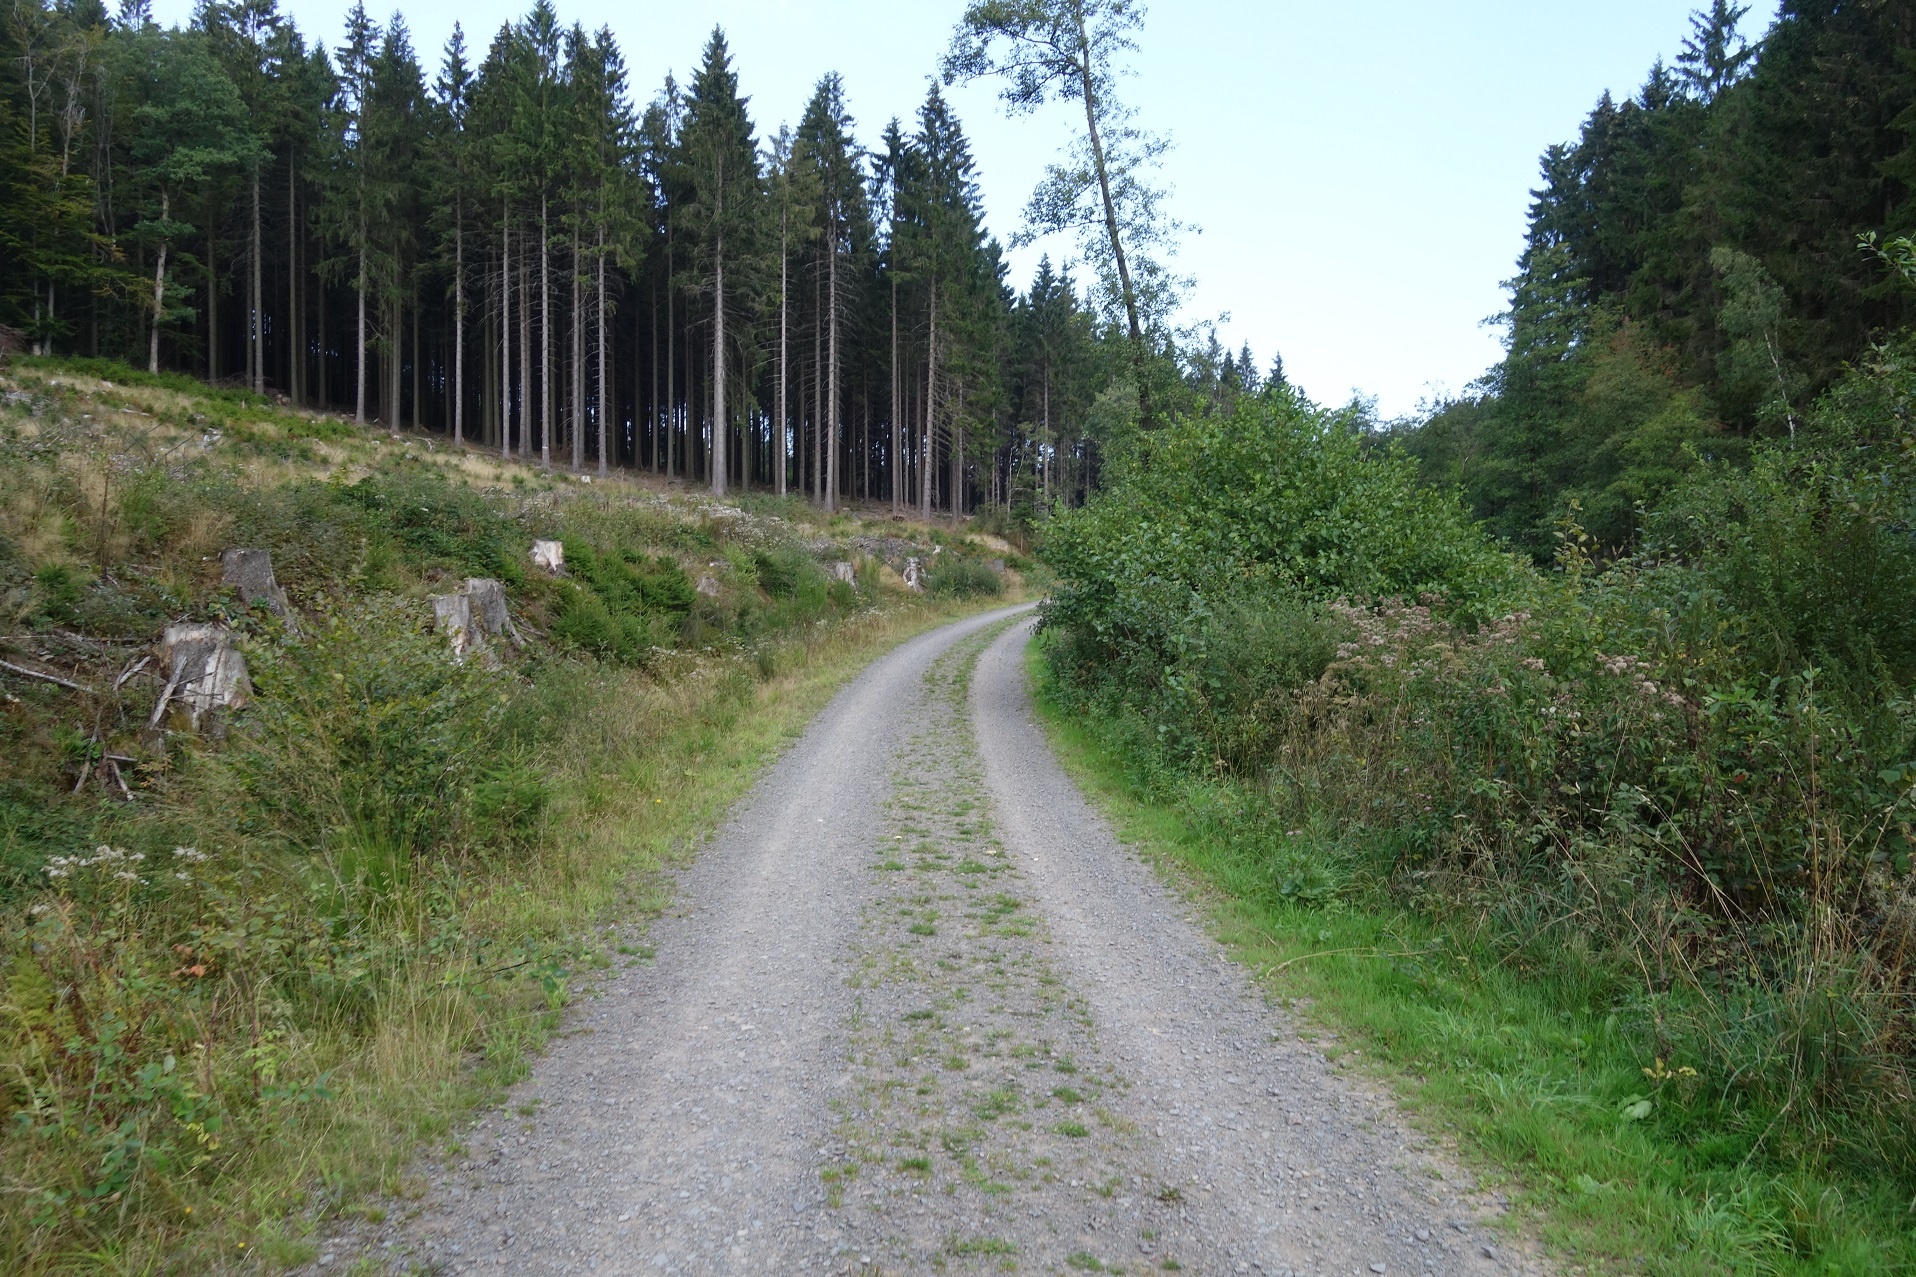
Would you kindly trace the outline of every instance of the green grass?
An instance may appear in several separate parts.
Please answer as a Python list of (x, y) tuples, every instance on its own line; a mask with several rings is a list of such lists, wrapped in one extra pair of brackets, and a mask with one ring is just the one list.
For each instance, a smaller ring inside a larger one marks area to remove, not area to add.
[(1590, 988), (1563, 974), (1523, 969), (1425, 918), (1398, 909), (1340, 905), (1319, 909), (1284, 901), (1257, 867), (1197, 835), (1176, 809), (1148, 795), (1114, 737), (1049, 702), (1040, 642), (1027, 652), (1045, 727), (1064, 766), (1127, 842), (1142, 850), (1206, 908), (1214, 932), (1271, 994), (1338, 1039), (1324, 1048), (1345, 1067), (1383, 1077), (1425, 1129), (1458, 1137), (1465, 1159), (1510, 1190), (1518, 1228), (1535, 1224), (1557, 1256), (1593, 1270), (1684, 1277), (1729, 1273), (1846, 1277), (1916, 1271), (1916, 1214), (1886, 1188), (1767, 1160), (1746, 1139), (1710, 1125), (1712, 1079), (1681, 1076), (1685, 1061), (1646, 1059)]

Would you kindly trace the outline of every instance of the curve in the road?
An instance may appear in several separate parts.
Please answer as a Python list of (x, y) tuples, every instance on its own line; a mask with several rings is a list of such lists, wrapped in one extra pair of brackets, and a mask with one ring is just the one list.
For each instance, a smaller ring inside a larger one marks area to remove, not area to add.
[(382, 1227), (333, 1234), (320, 1272), (357, 1253), (435, 1271), (545, 1274), (1178, 1271), (1317, 1275), (1476, 1274), (1536, 1267), (1532, 1252), (1488, 1233), (1466, 1178), (1408, 1130), (1383, 1098), (1333, 1070), (1194, 923), (1189, 907), (1122, 846), (1060, 768), (1033, 720), (1021, 658), (1031, 625), (1007, 608), (905, 642), (845, 687), (681, 877), (678, 908), (649, 931), (657, 962), (621, 974), (569, 1015), (568, 1028), (506, 1106), (478, 1121), (457, 1164), (434, 1167), (425, 1203)]

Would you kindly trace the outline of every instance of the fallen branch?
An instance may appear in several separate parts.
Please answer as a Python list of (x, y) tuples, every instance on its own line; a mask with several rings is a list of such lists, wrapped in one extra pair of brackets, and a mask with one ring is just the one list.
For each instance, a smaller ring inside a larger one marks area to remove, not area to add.
[(0, 659), (0, 667), (19, 675), (55, 684), (73, 690), (89, 694), (97, 694), (94, 689), (57, 676), (14, 664)]

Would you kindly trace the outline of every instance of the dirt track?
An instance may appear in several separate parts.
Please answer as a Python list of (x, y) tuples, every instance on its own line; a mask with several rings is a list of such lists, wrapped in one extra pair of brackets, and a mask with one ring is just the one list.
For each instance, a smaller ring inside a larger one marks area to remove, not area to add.
[(383, 1226), (333, 1236), (317, 1271), (340, 1271), (361, 1255), (400, 1270), (545, 1274), (1181, 1271), (1316, 1276), (1541, 1272), (1535, 1255), (1484, 1224), (1493, 1209), (1370, 1088), (1332, 1069), (1197, 926), (1191, 909), (1117, 841), (1060, 769), (1031, 718), (1021, 657), (1029, 626), (1000, 613), (947, 626), (882, 657), (838, 696), (683, 875), (677, 912), (649, 930), (657, 962), (624, 972), (571, 1014), (568, 1029), (506, 1106), (477, 1123), (459, 1163), (433, 1167), (426, 1201)]

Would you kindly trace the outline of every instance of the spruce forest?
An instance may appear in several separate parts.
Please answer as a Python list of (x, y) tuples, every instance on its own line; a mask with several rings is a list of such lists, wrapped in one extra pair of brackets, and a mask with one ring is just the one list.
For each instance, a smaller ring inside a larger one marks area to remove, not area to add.
[(9, 1), (5, 30), (8, 190), (0, 318), (36, 352), (99, 356), (282, 397), (285, 402), (578, 469), (635, 468), (726, 491), (803, 492), (827, 510), (847, 499), (961, 516), (986, 506), (1027, 511), (1081, 498), (1097, 478), (1099, 447), (1092, 402), (1134, 363), (1110, 348), (1096, 297), (1047, 263), (1021, 293), (1007, 281), (998, 245), (985, 230), (964, 128), (934, 84), (914, 120), (887, 122), (867, 147), (833, 73), (776, 133), (754, 120), (722, 31), (714, 31), (687, 84), (668, 80), (642, 101), (610, 32), (569, 27), (549, 3), (470, 47), (459, 29), (434, 61), (414, 48), (402, 13), (383, 23), (355, 7), (330, 47), (300, 31), (271, 4), (205, 4), (188, 27), (165, 30), (137, 3), (122, 10)]
[[(1767, 28), (1730, 0), (1679, 19), (1635, 92), (1599, 92), (1578, 130), (1541, 155), (1491, 367), (1461, 392), (1388, 420), (1362, 395), (1334, 404), (1199, 318), (1155, 126), (1128, 79), (1168, 13), (1128, 0), (979, 0), (962, 6), (911, 119), (855, 119), (858, 85), (823, 67), (808, 101), (765, 102), (716, 27), (680, 79), (635, 84), (611, 30), (587, 31), (546, 0), (500, 29), (417, 50), (403, 12), (303, 32), (269, 0), (205, 0), (183, 26), (156, 22), (145, 0), (0, 0), (0, 1193), (0, 1266), (13, 1273), (1238, 1271), (1863, 1276), (1916, 1269), (1916, 7), (1902, 0), (1782, 0)], [(988, 225), (976, 155), (949, 89), (988, 85), (1009, 117), (1055, 132), (1056, 154), (1014, 225)]]

